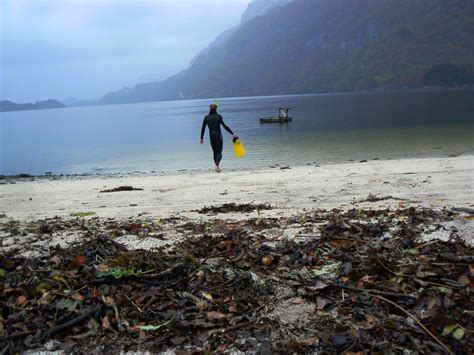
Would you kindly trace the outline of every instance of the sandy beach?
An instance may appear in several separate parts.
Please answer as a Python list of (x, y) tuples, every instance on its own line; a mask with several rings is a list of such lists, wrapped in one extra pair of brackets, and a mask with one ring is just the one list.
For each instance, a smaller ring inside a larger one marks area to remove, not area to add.
[[(474, 208), (474, 155), (448, 158), (411, 159), (359, 162), (318, 166), (291, 167), (287, 170), (279, 167), (258, 170), (226, 171), (220, 174), (213, 172), (182, 172), (170, 174), (162, 174), (65, 177), (48, 177), (29, 179), (4, 180), (0, 186), (1, 212), (6, 218), (21, 219), (33, 219), (57, 216), (65, 217), (75, 212), (93, 212), (100, 217), (129, 217), (146, 215), (160, 217), (175, 215), (202, 217), (191, 211), (207, 206), (229, 203), (270, 203), (274, 209), (260, 212), (265, 216), (291, 214), (301, 210), (364, 207), (391, 208), (412, 206)], [(125, 185), (143, 189), (139, 191), (125, 191), (101, 194), (100, 191)], [(243, 213), (228, 217), (248, 217)]]
[[(385, 341), (391, 335), (416, 337), (417, 351), (451, 353), (450, 347), (457, 347), (462, 353), (470, 347), (472, 336), (463, 330), (472, 328), (472, 316), (463, 313), (470, 299), (474, 223), (473, 212), (473, 156), (357, 162), (342, 164), (223, 172), (181, 172), (177, 174), (151, 175), (12, 178), (3, 179), (0, 191), (2, 201), (0, 225), (0, 277), (6, 277), (3, 295), (6, 303), (15, 307), (28, 307), (28, 312), (17, 312), (2, 323), (13, 342), (12, 349), (58, 350), (90, 352), (151, 351), (176, 350), (187, 344), (193, 349), (201, 350), (223, 343), (218, 349), (243, 350), (265, 349), (265, 342), (278, 349), (308, 349), (315, 346), (335, 350), (339, 344), (359, 343), (373, 339), (388, 349), (399, 349), (397, 342)], [(409, 318), (421, 325), (451, 315), (455, 325), (439, 325), (436, 336), (425, 331), (414, 332), (406, 317), (394, 317), (394, 307), (409, 313)], [(59, 311), (70, 321), (50, 326), (45, 317), (51, 317)], [(430, 308), (436, 301), (450, 297), (446, 307)], [(130, 186), (140, 190), (104, 192), (121, 186)], [(18, 331), (14, 325), (19, 322), (34, 325)], [(351, 326), (341, 333), (341, 318)], [(372, 331), (380, 323), (387, 332)], [(262, 332), (262, 341), (254, 338), (255, 331)], [(205, 334), (201, 341), (193, 335)]]

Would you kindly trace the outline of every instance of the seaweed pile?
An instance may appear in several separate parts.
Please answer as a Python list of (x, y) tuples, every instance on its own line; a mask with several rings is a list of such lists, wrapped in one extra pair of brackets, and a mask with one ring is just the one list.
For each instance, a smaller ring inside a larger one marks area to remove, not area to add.
[(241, 204), (229, 203), (225, 203), (225, 204), (217, 206), (204, 207), (196, 212), (203, 214), (216, 213), (214, 214), (221, 213), (227, 213), (236, 212), (240, 213), (257, 211), (264, 210), (269, 210), (273, 208), (268, 204), (259, 204), (247, 203)]
[[(426, 230), (442, 229), (445, 223), (468, 217), (452, 211), (411, 208), (396, 211), (384, 210), (316, 211), (287, 218), (252, 218), (236, 221), (217, 219), (211, 222), (188, 222), (179, 227), (188, 230), (189, 236), (173, 245), (150, 250), (129, 250), (113, 239), (122, 222), (96, 218), (80, 219), (89, 238), (67, 249), (52, 245), (48, 253), (34, 258), (24, 258), (12, 249), (0, 256), (0, 353), (15, 353), (30, 350), (61, 350), (77, 352), (161, 351), (172, 350), (203, 351), (310, 352), (360, 354), (371, 352), (406, 352), (470, 353), (474, 347), (474, 306), (472, 301), (473, 249), (457, 237), (456, 229), (449, 230), (451, 241), (420, 239)], [(61, 219), (40, 221), (46, 233), (48, 224), (60, 225)], [(2, 227), (4, 231), (10, 228), (13, 236), (17, 228), (10, 224)], [(143, 223), (139, 220), (133, 228), (139, 234)], [(290, 238), (284, 233), (299, 228)], [(107, 223), (108, 228), (99, 228), (100, 223)]]

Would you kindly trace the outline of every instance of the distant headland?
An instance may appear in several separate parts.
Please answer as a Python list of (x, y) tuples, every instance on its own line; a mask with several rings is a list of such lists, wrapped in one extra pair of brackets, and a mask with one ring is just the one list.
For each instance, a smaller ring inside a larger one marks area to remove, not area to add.
[(0, 102), (0, 112), (15, 111), (32, 110), (47, 109), (62, 108), (67, 107), (57, 100), (49, 99), (50, 100), (39, 101), (32, 103), (16, 103), (6, 100)]

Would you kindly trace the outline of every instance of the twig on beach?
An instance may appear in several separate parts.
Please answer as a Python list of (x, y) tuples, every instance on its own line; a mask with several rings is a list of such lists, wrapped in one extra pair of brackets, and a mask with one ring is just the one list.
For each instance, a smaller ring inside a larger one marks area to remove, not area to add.
[(370, 296), (381, 300), (390, 304), (398, 309), (415, 321), (421, 328), (439, 344), (445, 350), (450, 354), (454, 354), (454, 352), (449, 348), (430, 331), (429, 329), (425, 327), (421, 321), (415, 316), (394, 302), (385, 298), (381, 296), (373, 295)]
[(208, 256), (202, 259), (200, 263), (201, 265), (205, 263), (207, 260), (224, 255), (228, 252), (226, 251), (221, 251), (223, 252), (219, 252)]
[(384, 265), (377, 255), (376, 258), (379, 263), (384, 269), (393, 274), (398, 276), (405, 277), (413, 277), (410, 275), (408, 275), (395, 272), (390, 269)]
[(331, 286), (353, 291), (357, 292), (368, 293), (372, 295), (375, 294), (384, 295), (390, 297), (400, 298), (404, 298), (416, 300), (416, 296), (409, 294), (404, 294), (391, 292), (383, 291), (375, 289), (367, 289), (354, 287), (345, 285), (337, 284), (332, 284)]

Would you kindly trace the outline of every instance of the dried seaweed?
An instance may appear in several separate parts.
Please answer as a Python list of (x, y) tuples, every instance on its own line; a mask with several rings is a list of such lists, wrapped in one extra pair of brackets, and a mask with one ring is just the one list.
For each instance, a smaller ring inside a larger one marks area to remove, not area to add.
[[(21, 257), (17, 251), (9, 250), (0, 257), (0, 352), (13, 353), (31, 350), (60, 349), (69, 352), (100, 352), (185, 350), (190, 351), (249, 351), (265, 353), (285, 352), (362, 353), (374, 352), (469, 353), (473, 347), (474, 310), (472, 295), (473, 249), (460, 240), (453, 228), (450, 241), (423, 241), (420, 237), (425, 229), (461, 218), (457, 212), (415, 208), (394, 211), (384, 210), (318, 211), (292, 217), (248, 219), (238, 221), (214, 220), (212, 224), (172, 219), (157, 222), (138, 220), (132, 223), (98, 218), (66, 220), (60, 218), (29, 222), (9, 222), (1, 227), (10, 239), (27, 231), (42, 231), (46, 237), (51, 233), (79, 228), (87, 235), (83, 242), (65, 249), (52, 246), (49, 252), (34, 258)], [(157, 232), (167, 225), (173, 225), (189, 234), (175, 245), (151, 250), (129, 250), (114, 240), (117, 231), (127, 226), (138, 234)], [(289, 236), (270, 234), (276, 230), (283, 231), (297, 227), (301, 229)]]

